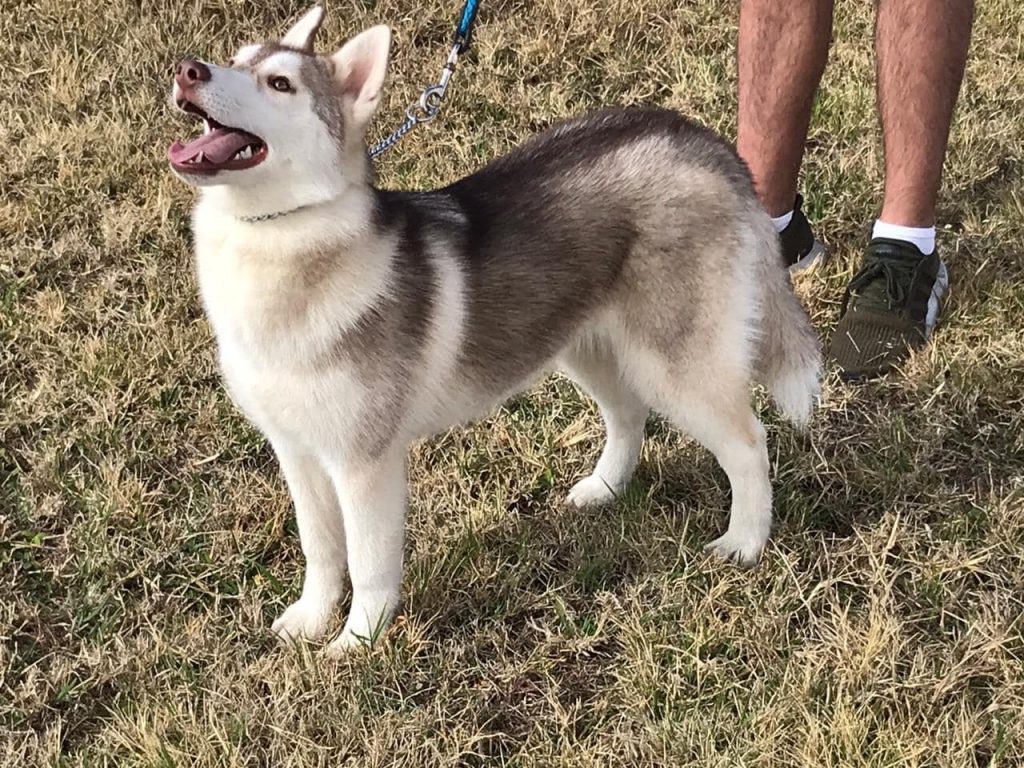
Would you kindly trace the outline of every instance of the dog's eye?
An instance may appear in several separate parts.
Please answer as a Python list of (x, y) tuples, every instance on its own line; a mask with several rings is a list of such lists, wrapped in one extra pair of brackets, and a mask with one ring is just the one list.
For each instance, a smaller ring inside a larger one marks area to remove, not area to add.
[(291, 92), (293, 89), (288, 79), (282, 76), (276, 76), (268, 79), (268, 85), (275, 90), (282, 92)]

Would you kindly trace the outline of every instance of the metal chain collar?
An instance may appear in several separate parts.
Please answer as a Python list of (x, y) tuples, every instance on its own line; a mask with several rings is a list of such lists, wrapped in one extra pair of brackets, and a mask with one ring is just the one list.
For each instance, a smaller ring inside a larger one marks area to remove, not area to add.
[(271, 220), (297, 212), (311, 206), (304, 205), (288, 210), (249, 216), (236, 216), (238, 220), (248, 223), (256, 223)]

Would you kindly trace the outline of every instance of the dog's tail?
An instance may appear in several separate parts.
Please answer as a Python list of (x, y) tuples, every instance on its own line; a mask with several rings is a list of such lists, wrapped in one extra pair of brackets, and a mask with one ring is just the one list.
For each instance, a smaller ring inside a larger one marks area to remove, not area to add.
[(778, 238), (774, 226), (766, 215), (759, 211), (755, 235), (758, 253), (756, 260), (762, 298), (757, 366), (758, 380), (766, 386), (783, 415), (797, 426), (806, 426), (820, 391), (821, 359), (820, 343), (807, 315), (793, 291), (787, 270), (783, 266)]

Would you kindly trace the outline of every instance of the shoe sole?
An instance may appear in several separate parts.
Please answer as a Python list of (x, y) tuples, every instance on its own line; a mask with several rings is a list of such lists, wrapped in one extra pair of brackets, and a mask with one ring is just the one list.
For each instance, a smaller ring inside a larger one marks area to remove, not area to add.
[(929, 299), (925, 323), (925, 340), (930, 339), (938, 319), (941, 306), (941, 300), (949, 286), (949, 280), (948, 271), (944, 262), (940, 261), (939, 269), (936, 276)]
[(815, 240), (809, 252), (802, 258), (788, 267), (790, 274), (795, 274), (807, 271), (812, 269), (822, 261), (826, 254), (823, 244)]

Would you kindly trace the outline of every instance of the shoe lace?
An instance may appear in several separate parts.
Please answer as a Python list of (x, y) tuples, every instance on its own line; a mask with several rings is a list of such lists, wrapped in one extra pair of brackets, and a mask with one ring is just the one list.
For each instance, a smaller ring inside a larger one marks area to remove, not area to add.
[(889, 256), (883, 253), (879, 253), (855, 275), (848, 285), (844, 298), (843, 307), (844, 312), (851, 295), (860, 294), (877, 280), (884, 279), (886, 297), (890, 309), (904, 307), (908, 301), (916, 267), (915, 263), (904, 258)]

